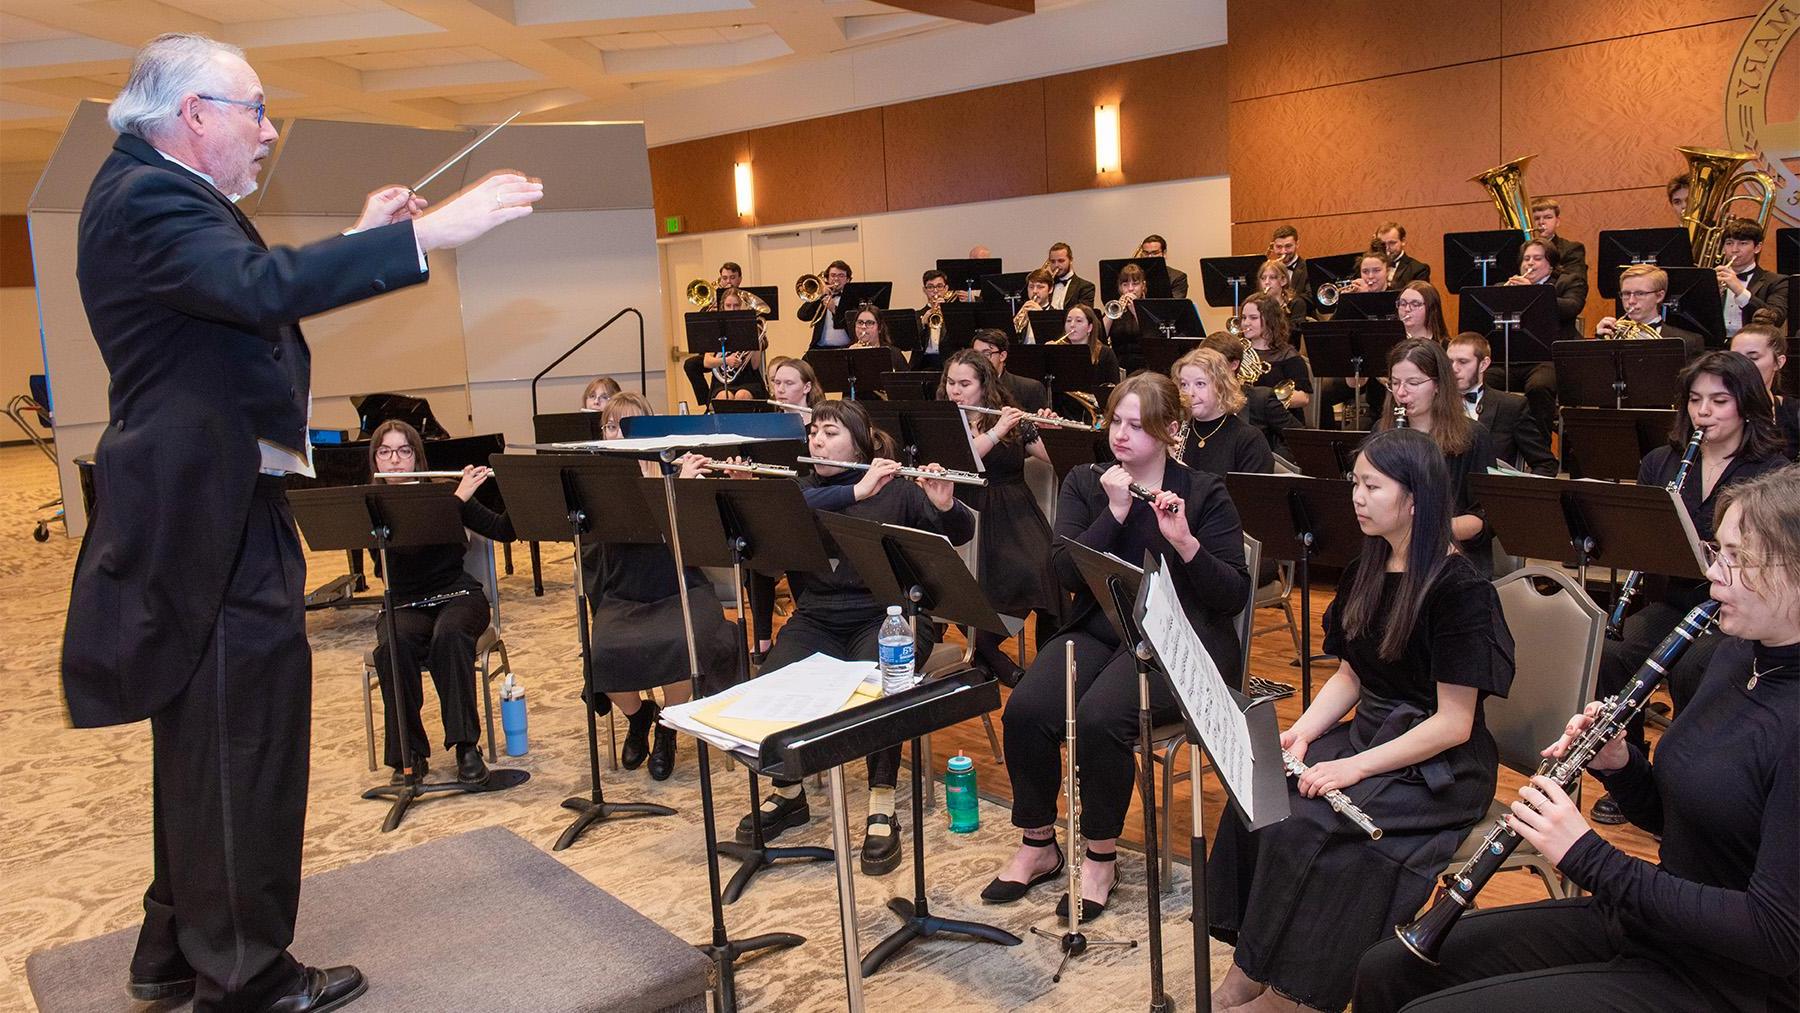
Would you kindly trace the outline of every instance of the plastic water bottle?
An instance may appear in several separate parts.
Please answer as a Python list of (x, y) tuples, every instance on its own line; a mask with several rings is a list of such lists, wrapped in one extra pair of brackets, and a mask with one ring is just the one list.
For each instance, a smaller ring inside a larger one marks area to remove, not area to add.
[(972, 759), (960, 753), (948, 760), (944, 784), (947, 810), (950, 818), (950, 830), (954, 833), (970, 833), (979, 829), (978, 799), (975, 775)]
[(911, 688), (914, 682), (915, 647), (913, 633), (902, 615), (900, 606), (889, 606), (878, 639), (878, 655), (882, 676), (883, 695), (892, 695)]

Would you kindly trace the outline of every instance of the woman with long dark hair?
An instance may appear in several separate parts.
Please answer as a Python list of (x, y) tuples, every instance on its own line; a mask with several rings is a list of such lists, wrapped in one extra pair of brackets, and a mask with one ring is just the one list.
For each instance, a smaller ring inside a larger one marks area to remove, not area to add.
[(1276, 296), (1264, 292), (1248, 297), (1239, 308), (1240, 335), (1271, 368), (1259, 382), (1273, 389), (1286, 381), (1293, 381), (1294, 389), (1287, 406), (1299, 424), (1305, 425), (1303, 411), (1312, 398), (1313, 386), (1307, 361), (1294, 347), (1291, 340), (1290, 318), (1282, 301)]
[(1450, 336), (1444, 318), (1441, 299), (1435, 287), (1427, 281), (1413, 281), (1402, 287), (1396, 295), (1396, 314), (1405, 329), (1406, 337), (1431, 340), (1441, 345), (1447, 345)]
[(854, 348), (867, 348), (882, 347), (889, 351), (891, 358), (890, 368), (894, 371), (903, 371), (907, 369), (906, 355), (892, 345), (886, 322), (881, 316), (879, 307), (871, 303), (862, 303), (853, 314), (851, 330)]
[[(1436, 965), (1426, 965), (1391, 937), (1366, 951), (1357, 970), (1355, 1013), (1452, 1013), (1506, 1010), (1794, 1010), (1800, 983), (1800, 853), (1793, 840), (1800, 818), (1800, 570), (1800, 468), (1788, 467), (1732, 486), (1719, 496), (1717, 542), (1707, 544), (1709, 595), (1718, 602), (1721, 642), (1694, 697), (1661, 736), (1654, 764), (1641, 749), (1616, 736), (1589, 761), (1587, 769), (1618, 797), (1631, 822), (1660, 838), (1656, 862), (1631, 857), (1593, 832), (1570, 797), (1549, 779), (1535, 777), (1512, 804), (1508, 822), (1521, 837), (1587, 893), (1583, 896), (1471, 912), (1447, 938)], [(1561, 757), (1572, 738), (1590, 726), (1598, 705), (1590, 705), (1544, 753)]]
[(1484, 576), (1493, 573), (1491, 534), (1470, 486), (1470, 476), (1483, 473), (1494, 458), (1491, 435), (1483, 424), (1464, 413), (1452, 366), (1442, 345), (1432, 340), (1410, 339), (1393, 346), (1388, 355), (1388, 399), (1376, 430), (1394, 429), (1398, 419), (1395, 408), (1404, 409), (1407, 427), (1428, 434), (1445, 457), (1455, 510), (1452, 520), (1452, 536), (1461, 550)]
[(1749, 359), (1757, 369), (1772, 398), (1778, 427), (1785, 443), (1784, 457), (1791, 461), (1800, 456), (1800, 398), (1784, 394), (1782, 387), (1782, 372), (1787, 362), (1787, 341), (1773, 325), (1753, 322), (1743, 327), (1731, 339), (1730, 350)]
[[(777, 357), (770, 362), (768, 369), (769, 399), (796, 408), (811, 409), (826, 400), (815, 372), (810, 364), (801, 358)], [(760, 662), (773, 642), (773, 614), (778, 578), (753, 570), (747, 576), (754, 643), (753, 660)], [(803, 420), (811, 417), (809, 412), (801, 412)]]
[(1120, 366), (1128, 373), (1142, 368), (1144, 359), (1140, 340), (1150, 328), (1137, 308), (1137, 301), (1147, 297), (1147, 279), (1141, 267), (1133, 263), (1121, 269), (1117, 278), (1117, 301), (1123, 306), (1117, 318), (1103, 315), (1105, 340), (1114, 350)]
[[(1481, 714), (1484, 695), (1505, 695), (1513, 677), (1513, 644), (1493, 588), (1453, 546), (1449, 531), (1454, 508), (1442, 453), (1429, 436), (1412, 430), (1377, 433), (1364, 442), (1355, 462), (1353, 505), (1364, 539), (1362, 553), (1342, 574), (1338, 595), (1324, 614), (1325, 648), (1340, 664), (1298, 720), (1281, 737), (1281, 746), (1310, 766), (1290, 794), (1291, 816), (1251, 833), (1233, 810), (1224, 815), (1208, 866), (1210, 934), (1236, 948), (1233, 967), (1213, 996), (1214, 1009), (1339, 1011), (1349, 1000), (1358, 955), (1416, 912), (1467, 831), (1485, 815), (1496, 786), (1497, 750)], [(1326, 803), (1325, 791), (1343, 790), (1384, 833), (1374, 842)]]

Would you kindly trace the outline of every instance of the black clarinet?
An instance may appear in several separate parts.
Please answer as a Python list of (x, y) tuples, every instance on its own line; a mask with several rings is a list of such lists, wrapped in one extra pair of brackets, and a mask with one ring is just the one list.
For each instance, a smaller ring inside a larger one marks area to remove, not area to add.
[[(1609, 617), (1605, 631), (1606, 638), (1615, 641), (1623, 641), (1623, 626), (1629, 606), (1636, 596), (1643, 577), (1643, 571), (1630, 571), (1621, 587)], [(1676, 473), (1666, 488), (1679, 496), (1684, 487), (1687, 476), (1705, 438), (1705, 429), (1695, 426), (1685, 449)]]
[[(1560, 759), (1545, 758), (1536, 772), (1568, 790), (1576, 783), (1590, 760), (1638, 714), (1673, 666), (1714, 621), (1720, 605), (1709, 599), (1690, 611), (1649, 656), (1620, 693), (1607, 697), (1593, 723), (1572, 741)], [(1428, 909), (1415, 922), (1394, 928), (1397, 938), (1415, 955), (1434, 966), (1444, 941), (1461, 916), (1473, 907), (1475, 898), (1522, 840), (1503, 818), (1495, 823), (1470, 861), (1444, 876)]]

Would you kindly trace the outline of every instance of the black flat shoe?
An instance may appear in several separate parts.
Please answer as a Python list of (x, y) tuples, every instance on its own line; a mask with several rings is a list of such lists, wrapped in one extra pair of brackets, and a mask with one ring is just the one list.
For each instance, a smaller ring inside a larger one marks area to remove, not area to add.
[(665, 781), (671, 776), (674, 766), (677, 747), (677, 739), (674, 729), (660, 726), (655, 731), (654, 743), (649, 756), (648, 771), (652, 779), (658, 781)]
[[(415, 759), (414, 766), (420, 782), (425, 782), (429, 772), (429, 763), (423, 758)], [(405, 776), (401, 768), (394, 768), (390, 781), (390, 785), (397, 786), (405, 783)]]
[(799, 827), (810, 821), (810, 812), (806, 796), (803, 792), (790, 800), (778, 794), (764, 798), (757, 814), (746, 815), (737, 826), (735, 837), (739, 844), (751, 844), (754, 839), (754, 820), (760, 819), (765, 843), (773, 840), (788, 829)]
[[(1082, 898), (1081, 922), (1086, 923), (1097, 918), (1107, 910), (1107, 902), (1097, 902)], [(1110, 863), (1116, 860), (1116, 853), (1101, 854), (1089, 850), (1085, 851), (1085, 861)], [(1058, 918), (1067, 920), (1069, 913), (1069, 895), (1065, 892), (1059, 900), (1055, 913)]]
[(307, 967), (303, 970), (303, 989), (299, 992), (281, 997), (264, 1008), (264, 1013), (327, 1013), (347, 1005), (367, 991), (367, 980), (355, 966), (344, 965), (327, 969)]
[(1589, 817), (1592, 822), (1608, 825), (1620, 825), (1628, 822), (1626, 817), (1616, 802), (1609, 794), (1605, 794), (1594, 803)]
[(184, 971), (175, 971), (141, 975), (134, 970), (128, 980), (128, 993), (134, 1001), (149, 1003), (188, 997), (195, 991), (196, 977), (192, 969)]
[(489, 771), (478, 745), (459, 743), (456, 747), (457, 764), (456, 768), (458, 780), (464, 783), (475, 784), (485, 783), (489, 776)]
[(1026, 672), (1021, 668), (1013, 667), (1006, 671), (996, 673), (996, 679), (1004, 686), (1008, 688), (1015, 688), (1023, 678)]
[(1025, 844), (1034, 847), (1055, 847), (1058, 858), (1053, 868), (1023, 883), (995, 878), (982, 890), (980, 897), (984, 902), (992, 904), (1011, 903), (1021, 899), (1033, 888), (1044, 883), (1053, 881), (1062, 875), (1066, 866), (1066, 856), (1053, 837), (1040, 841), (1025, 837)]
[(634, 770), (643, 764), (649, 753), (650, 747), (650, 731), (656, 727), (660, 707), (653, 701), (645, 701), (637, 711), (627, 717), (628, 729), (620, 753), (620, 761), (626, 770)]
[[(885, 814), (871, 814), (867, 820), (860, 860), (863, 873), (872, 876), (883, 875), (897, 868), (901, 855), (901, 827), (896, 818)], [(890, 829), (886, 834), (870, 833), (876, 825), (884, 825)]]

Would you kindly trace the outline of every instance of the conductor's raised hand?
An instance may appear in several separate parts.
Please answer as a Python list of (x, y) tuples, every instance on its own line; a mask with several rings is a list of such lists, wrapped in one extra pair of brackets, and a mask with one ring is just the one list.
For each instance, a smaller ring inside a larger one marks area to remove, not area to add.
[(367, 196), (361, 215), (354, 227), (354, 231), (363, 231), (415, 218), (422, 212), (427, 202), (404, 186), (393, 184), (374, 191)]
[(455, 248), (480, 236), (499, 225), (531, 214), (532, 206), (545, 195), (542, 182), (512, 171), (501, 171), (491, 174), (459, 192), (441, 205), (417, 218), (414, 225), (416, 238), (423, 250)]

